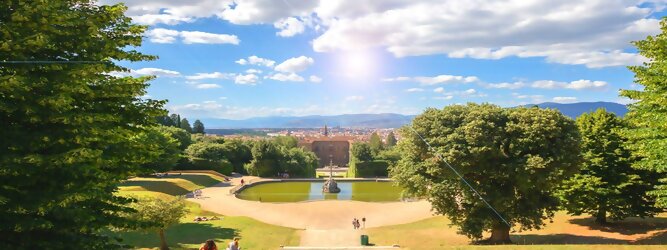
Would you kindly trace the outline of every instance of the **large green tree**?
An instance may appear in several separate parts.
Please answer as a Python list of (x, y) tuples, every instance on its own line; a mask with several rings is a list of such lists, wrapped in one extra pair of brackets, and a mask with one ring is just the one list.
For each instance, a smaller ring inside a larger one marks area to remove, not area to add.
[(661, 24), (661, 33), (655, 36), (649, 36), (645, 40), (634, 42), (640, 54), (649, 60), (641, 66), (630, 66), (629, 68), (635, 75), (635, 83), (642, 86), (642, 89), (632, 90), (622, 90), (621, 95), (637, 101), (628, 105), (629, 112), (625, 115), (631, 126), (624, 134), (630, 140), (632, 153), (640, 159), (633, 164), (635, 168), (653, 171), (660, 176), (660, 184), (651, 194), (656, 198), (658, 207), (667, 208), (667, 86), (667, 19), (662, 19)]
[(146, 148), (149, 154), (147, 159), (151, 159), (143, 165), (150, 170), (148, 171), (164, 172), (173, 169), (177, 164), (181, 157), (182, 151), (179, 147), (179, 142), (177, 139), (173, 138), (171, 134), (161, 128), (165, 126), (161, 126), (151, 127), (141, 133), (134, 138), (137, 144), (143, 144)]
[(200, 134), (204, 134), (205, 133), (205, 129), (204, 125), (201, 121), (197, 119), (193, 124), (192, 131), (192, 133)]
[[(544, 220), (553, 217), (560, 202), (554, 193), (559, 185), (576, 171), (579, 161), (579, 136), (575, 122), (555, 110), (545, 110), (537, 108), (503, 108), (488, 104), (449, 105), (443, 109), (428, 109), (414, 119), (411, 126), (417, 133), (407, 127), (401, 130), (402, 139), (397, 145), (403, 158), (391, 169), (391, 175), (409, 194), (428, 199), (437, 213), (445, 215), (460, 229), (460, 233), (474, 239), (481, 239), (483, 231), (491, 231), (490, 243), (510, 242), (509, 234), (510, 228), (467, 186), (450, 170), (442, 159), (451, 164), (512, 227), (518, 226), (525, 230), (543, 227)], [(420, 135), (433, 147), (433, 153), (421, 139)]]
[(373, 153), (369, 143), (357, 142), (352, 144), (351, 151), (351, 158), (356, 160), (359, 161), (372, 161), (373, 159)]
[(629, 151), (624, 145), (626, 140), (618, 133), (625, 127), (623, 121), (614, 114), (599, 108), (596, 112), (586, 113), (577, 118), (576, 122), (582, 138), (581, 144), (584, 161), (582, 162), (580, 172), (564, 183), (562, 193), (564, 205), (571, 214), (578, 215), (584, 213), (593, 214), (596, 218), (596, 222), (602, 224), (606, 223), (608, 214), (612, 219), (617, 220), (632, 216), (651, 216), (658, 212), (654, 205), (655, 201), (647, 195), (647, 191), (651, 190), (656, 181), (653, 174), (645, 170), (638, 170), (631, 167), (632, 159)]
[(157, 116), (165, 114), (162, 101), (142, 99), (151, 77), (120, 77), (112, 72), (129, 72), (115, 63), (122, 61), (140, 61), (155, 58), (135, 51), (140, 44), (146, 27), (132, 24), (131, 19), (124, 15), (125, 6), (97, 6), (95, 1), (80, 0), (58, 1), (37, 0), (33, 1), (1, 1), (0, 7), (0, 62), (14, 61), (19, 63), (0, 65), (0, 193), (0, 249), (112, 249), (120, 247), (99, 231), (109, 226), (129, 227), (133, 222), (120, 215), (131, 210), (126, 206), (131, 200), (114, 195), (117, 183), (141, 172), (143, 164), (150, 160), (146, 147), (132, 139), (155, 124)]

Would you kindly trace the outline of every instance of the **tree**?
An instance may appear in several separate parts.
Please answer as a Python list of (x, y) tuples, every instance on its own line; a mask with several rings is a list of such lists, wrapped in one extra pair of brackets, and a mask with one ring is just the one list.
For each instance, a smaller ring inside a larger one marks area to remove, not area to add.
[(189, 122), (186, 118), (183, 118), (180, 123), (180, 128), (185, 130), (189, 133), (192, 133), (192, 128)]
[(141, 221), (150, 226), (145, 228), (145, 230), (156, 230), (160, 238), (160, 250), (168, 250), (169, 248), (166, 241), (164, 230), (170, 226), (179, 223), (180, 218), (184, 216), (188, 211), (184, 202), (181, 198), (169, 199), (153, 197), (134, 198), (139, 201), (131, 206), (137, 211), (132, 213), (130, 217), (137, 221)]
[(352, 158), (357, 160), (360, 161), (372, 161), (373, 159), (373, 154), (370, 145), (366, 143), (357, 142), (352, 144), (351, 151)]
[(204, 159), (212, 161), (219, 161), (225, 159), (226, 149), (223, 144), (214, 143), (206, 142), (199, 142), (190, 145), (185, 151), (186, 155), (191, 158), (195, 158)]
[(172, 121), (173, 126), (180, 128), (181, 128), (181, 120), (180, 115), (176, 114), (172, 114), (171, 113), (170, 118)]
[(251, 162), (245, 165), (246, 169), (249, 174), (265, 177), (274, 176), (278, 173), (279, 169), (280, 163), (283, 159), (281, 154), (280, 149), (274, 142), (267, 140), (261, 140), (255, 142), (251, 150), (253, 158)]
[(280, 146), (288, 149), (292, 148), (296, 148), (298, 145), (298, 140), (296, 137), (292, 136), (278, 136), (273, 138), (273, 141)]
[(115, 241), (101, 233), (103, 228), (130, 226), (135, 223), (120, 215), (130, 210), (126, 205), (132, 200), (114, 195), (119, 182), (144, 171), (143, 165), (149, 157), (148, 147), (135, 141), (135, 137), (156, 124), (155, 117), (167, 114), (162, 108), (165, 102), (141, 98), (153, 77), (120, 77), (112, 72), (130, 72), (127, 68), (117, 65), (121, 61), (140, 61), (154, 59), (135, 50), (141, 43), (146, 27), (133, 24), (131, 19), (123, 14), (127, 7), (121, 5), (97, 6), (96, 1), (73, 0), (69, 1), (2, 1), (0, 15), (0, 61), (20, 61), (29, 63), (3, 65), (0, 70), (0, 167), (0, 249), (116, 249), (121, 247)]
[(393, 131), (391, 131), (387, 136), (386, 141), (386, 145), (391, 148), (392, 147), (396, 145), (397, 141)]
[(194, 124), (193, 122), (193, 127), (192, 129), (193, 133), (198, 134), (205, 134), (205, 128), (203, 123), (199, 120), (195, 120)]
[(174, 139), (178, 140), (178, 145), (180, 150), (184, 150), (192, 143), (191, 134), (186, 131), (183, 129), (178, 128), (174, 127), (162, 126), (158, 126), (157, 129), (162, 132), (167, 134)]
[[(509, 234), (510, 226), (518, 225), (525, 230), (542, 227), (545, 219), (552, 218), (559, 205), (559, 200), (554, 194), (556, 188), (576, 171), (579, 161), (579, 134), (573, 121), (555, 110), (532, 108), (503, 108), (488, 104), (450, 105), (441, 110), (429, 109), (414, 119), (411, 126), (417, 133), (406, 127), (401, 130), (402, 139), (397, 145), (403, 158), (390, 170), (391, 175), (410, 195), (427, 198), (437, 213), (445, 215), (460, 228), (459, 232), (473, 239), (481, 239), (483, 231), (491, 231), (490, 243), (510, 242)], [(468, 186), (457, 177), (441, 159), (445, 160), (455, 168), (510, 225), (506, 225)], [(435, 153), (420, 139), (420, 135), (432, 146)]]
[(157, 123), (164, 126), (171, 126), (171, 127), (175, 126), (174, 122), (173, 121), (169, 116), (165, 115), (161, 116), (158, 116), (156, 119)]
[(247, 173), (243, 166), (248, 163), (252, 160), (252, 156), (251, 147), (248, 142), (243, 141), (238, 139), (231, 139), (233, 140), (228, 140), (223, 143), (223, 146), (226, 153), (225, 154), (227, 158), (234, 167), (234, 171), (238, 173)]
[(369, 140), (370, 147), (374, 155), (380, 154), (378, 153), (383, 150), (384, 146), (382, 141), (378, 134), (375, 132), (373, 132), (370, 137), (370, 142)]
[(662, 208), (667, 208), (667, 98), (667, 57), (667, 20), (663, 19), (660, 24), (662, 32), (655, 36), (649, 36), (645, 40), (633, 42), (640, 54), (649, 60), (641, 66), (629, 66), (630, 70), (635, 73), (635, 83), (643, 86), (642, 90), (621, 90), (621, 95), (637, 101), (627, 106), (629, 111), (625, 116), (630, 125), (630, 129), (625, 130), (624, 135), (629, 139), (631, 152), (640, 160), (633, 162), (634, 168), (654, 171), (660, 178), (660, 184), (656, 186), (656, 190), (650, 192), (656, 199), (656, 205)]
[(148, 159), (144, 166), (152, 171), (163, 172), (170, 170), (177, 164), (181, 156), (181, 151), (179, 147), (179, 141), (171, 136), (171, 134), (162, 129), (163, 126), (155, 126), (157, 127), (152, 127), (141, 133), (135, 137), (135, 143), (142, 144), (146, 147), (149, 154), (147, 158)]
[(581, 145), (584, 160), (581, 165), (581, 172), (564, 182), (562, 194), (564, 207), (572, 214), (577, 215), (584, 213), (594, 214), (597, 223), (603, 224), (607, 222), (607, 213), (615, 220), (623, 219), (630, 216), (651, 216), (658, 212), (654, 205), (655, 201), (646, 194), (656, 182), (648, 171), (632, 169), (631, 164), (632, 160), (628, 149), (624, 146), (625, 141), (619, 134), (620, 130), (624, 128), (623, 122), (614, 114), (601, 108), (594, 112), (581, 115), (576, 121), (582, 138)]

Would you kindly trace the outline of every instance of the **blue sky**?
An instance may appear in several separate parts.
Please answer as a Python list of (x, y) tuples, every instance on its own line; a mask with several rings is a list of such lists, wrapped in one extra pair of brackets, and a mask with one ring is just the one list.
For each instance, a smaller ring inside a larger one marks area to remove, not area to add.
[[(664, 14), (665, 0), (573, 0), (433, 1), (271, 0), (190, 0), (146, 0), (127, 2), (129, 16), (137, 23), (149, 25), (142, 51), (160, 57), (156, 61), (122, 64), (133, 70), (132, 75), (155, 75), (146, 98), (170, 100), (166, 108), (192, 119), (226, 118), (231, 119), (265, 116), (359, 113), (388, 113), (417, 114), (427, 107), (442, 107), (453, 103), (488, 102), (504, 106), (546, 102), (608, 101), (625, 103), (617, 94), (619, 89), (635, 88), (633, 76), (626, 66), (640, 64), (646, 60), (633, 49), (629, 42), (659, 33), (659, 20)], [(123, 1), (102, 0), (102, 5)]]

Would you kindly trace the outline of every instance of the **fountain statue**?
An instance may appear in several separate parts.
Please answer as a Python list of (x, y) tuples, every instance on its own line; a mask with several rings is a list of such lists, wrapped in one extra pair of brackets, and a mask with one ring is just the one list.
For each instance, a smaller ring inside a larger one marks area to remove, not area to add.
[(329, 167), (330, 171), (329, 179), (326, 181), (324, 183), (322, 190), (325, 193), (339, 193), (341, 192), (340, 188), (338, 188), (336, 181), (332, 178), (333, 174), (333, 165), (332, 161), (331, 161), (328, 167)]

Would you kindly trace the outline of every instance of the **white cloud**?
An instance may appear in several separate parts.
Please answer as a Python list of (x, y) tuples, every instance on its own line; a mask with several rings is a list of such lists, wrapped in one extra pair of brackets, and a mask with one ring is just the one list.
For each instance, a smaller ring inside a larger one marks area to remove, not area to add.
[(249, 69), (245, 71), (246, 73), (251, 74), (261, 74), (262, 72), (261, 70), (255, 69)]
[(405, 90), (407, 91), (405, 92), (422, 92), (425, 90), (421, 88), (410, 88)]
[(318, 83), (322, 81), (322, 78), (319, 77), (314, 75), (312, 75), (309, 77), (309, 81), (314, 83)]
[(544, 57), (547, 62), (583, 65), (593, 68), (610, 66), (636, 64), (644, 60), (640, 55), (625, 51), (631, 47), (630, 41), (642, 39), (647, 35), (659, 33), (659, 20), (653, 17), (656, 6), (644, 3), (656, 1), (562, 0), (558, 1), (544, 0), (511, 0), (465, 1), (454, 0), (424, 1), (397, 0), (389, 1), (348, 1), (322, 1), (316, 11), (326, 28), (324, 33), (313, 41), (313, 50), (321, 52), (381, 46), (398, 57), (423, 55), (444, 54), (455, 58), (465, 57), (489, 59), (497, 59), (514, 56), (519, 57)]
[(349, 96), (345, 98), (345, 101), (363, 101), (365, 98), (362, 96)]
[(554, 97), (553, 100), (554, 102), (563, 103), (569, 103), (576, 102), (577, 100), (577, 98), (575, 97)]
[(201, 89), (207, 89), (220, 88), (221, 86), (217, 84), (210, 84), (202, 83), (204, 84), (199, 84), (195, 85), (196, 88)]
[(135, 23), (147, 25), (153, 25), (157, 24), (162, 23), (169, 25), (174, 25), (179, 23), (188, 22), (193, 22), (195, 18), (187, 17), (181, 17), (168, 14), (146, 14), (144, 15), (131, 17)]
[(159, 77), (178, 77), (182, 75), (180, 73), (176, 71), (157, 68), (140, 68), (142, 69), (132, 70), (131, 69), (131, 73), (128, 75), (136, 76), (153, 75)]
[(263, 58), (253, 55), (251, 56), (250, 56), (246, 59), (240, 59), (234, 62), (238, 63), (236, 64), (245, 65), (257, 65), (261, 66), (272, 67), (275, 65), (275, 61), (268, 59)]
[(444, 88), (442, 87), (437, 87), (439, 88), (435, 88), (434, 91), (434, 92), (438, 93), (442, 93), (444, 92)]
[(196, 44), (194, 43), (203, 44), (231, 44), (238, 45), (240, 41), (237, 36), (234, 35), (209, 33), (197, 31), (181, 31), (180, 35), (183, 39), (183, 43), (188, 44)]
[(175, 42), (179, 34), (179, 31), (160, 28), (155, 28), (157, 29), (152, 29), (147, 31), (146, 34), (151, 42), (158, 43), (171, 43)]
[(517, 82), (511, 83), (504, 82), (502, 83), (496, 83), (486, 84), (487, 89), (488, 88), (505, 89), (516, 89), (521, 88), (525, 86), (525, 83), (521, 82)]
[(264, 77), (266, 78), (278, 81), (285, 81), (300, 82), (304, 81), (304, 78), (294, 73), (285, 74), (281, 73), (277, 73), (269, 76)]
[(278, 65), (274, 68), (277, 71), (292, 73), (294, 73), (302, 71), (306, 69), (314, 63), (314, 61), (312, 58), (304, 56), (299, 56), (301, 57), (296, 57), (288, 59)]
[(244, 75), (240, 74), (235, 77), (235, 82), (236, 84), (249, 85), (254, 85), (259, 82), (259, 78), (257, 75), (253, 74), (248, 74)]
[(237, 36), (233, 35), (223, 34), (217, 34), (198, 31), (180, 31), (161, 28), (156, 28), (147, 31), (146, 34), (150, 41), (156, 43), (175, 43), (179, 36), (184, 44), (192, 44), (196, 43), (203, 44), (231, 44), (238, 45), (240, 41)]
[(608, 83), (604, 81), (599, 81), (583, 80), (584, 79), (573, 81), (569, 83), (549, 80), (544, 80), (536, 81), (531, 84), (531, 87), (535, 88), (548, 89), (568, 89), (581, 90), (585, 89), (602, 90), (608, 88)]
[(472, 88), (460, 91), (446, 91), (443, 87), (439, 87), (434, 89), (434, 92), (437, 93), (441, 94), (443, 96), (435, 97), (435, 99), (442, 99), (447, 100), (451, 99), (455, 96), (468, 97), (486, 97), (487, 95), (488, 94), (478, 92), (477, 90), (473, 89)]
[(387, 82), (405, 81), (409, 81), (421, 83), (423, 85), (447, 84), (452, 83), (469, 83), (478, 82), (479, 80), (476, 76), (465, 76), (443, 75), (437, 75), (439, 76), (429, 77), (420, 76), (416, 77), (408, 77), (404, 76), (393, 78), (386, 78), (381, 80)]
[(284, 18), (294, 16), (308, 16), (318, 4), (319, 1), (305, 0), (282, 0), (278, 1), (274, 0), (236, 0), (233, 8), (226, 8), (223, 12), (218, 14), (219, 17), (234, 24), (254, 24), (273, 23)]
[(288, 17), (290, 18), (282, 19), (274, 23), (274, 27), (280, 30), (280, 31), (276, 33), (278, 36), (285, 37), (290, 37), (304, 32), (305, 28), (305, 26), (303, 22), (298, 19), (293, 17)]
[(231, 79), (235, 77), (235, 74), (230, 73), (226, 73), (214, 72), (212, 73), (196, 73), (195, 75), (187, 76), (186, 75), (186, 79), (191, 80), (213, 79)]

